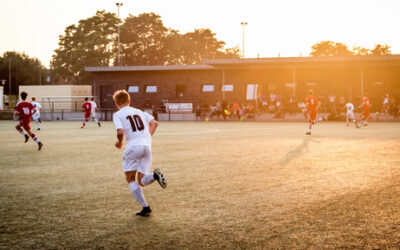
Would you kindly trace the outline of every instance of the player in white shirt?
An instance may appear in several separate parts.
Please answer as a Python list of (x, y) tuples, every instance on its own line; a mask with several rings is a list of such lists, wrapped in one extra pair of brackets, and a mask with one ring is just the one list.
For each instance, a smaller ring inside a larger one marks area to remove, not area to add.
[(42, 106), (41, 108), (40, 102), (39, 104), (36, 100), (36, 97), (32, 97), (32, 102), (31, 100), (32, 105), (36, 108), (36, 112), (33, 114), (32, 115), (32, 119), (37, 125), (37, 130), (38, 130), (42, 129), (40, 127), (41, 120), (40, 117), (40, 113), (42, 110)]
[(91, 119), (92, 119), (97, 123), (99, 127), (101, 126), (100, 122), (96, 119), (96, 115), (95, 113), (97, 109), (97, 105), (95, 101), (95, 98), (93, 97), (92, 96), (91, 101), (89, 101), (91, 104), (91, 113), (90, 115)]
[(346, 104), (344, 108), (346, 109), (346, 125), (349, 126), (350, 119), (355, 125), (357, 129), (358, 127), (358, 125), (355, 119), (354, 110), (354, 105), (350, 102)]
[(159, 169), (155, 169), (153, 173), (150, 173), (152, 159), (151, 150), (151, 136), (154, 134), (158, 124), (151, 115), (129, 106), (130, 104), (130, 95), (124, 90), (119, 90), (114, 93), (113, 97), (115, 104), (119, 110), (113, 116), (113, 121), (117, 130), (117, 141), (114, 145), (118, 148), (121, 149), (123, 145), (123, 138), (126, 137), (126, 148), (123, 156), (122, 167), (131, 191), (134, 197), (140, 204), (144, 208), (135, 214), (141, 216), (150, 216), (151, 210), (144, 197), (141, 186), (145, 186), (151, 184), (154, 180), (158, 181), (162, 188), (166, 188), (167, 182)]

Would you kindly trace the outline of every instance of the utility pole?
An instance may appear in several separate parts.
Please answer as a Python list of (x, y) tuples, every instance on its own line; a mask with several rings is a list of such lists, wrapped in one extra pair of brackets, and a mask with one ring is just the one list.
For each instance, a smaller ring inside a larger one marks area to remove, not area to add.
[(11, 58), (9, 58), (9, 93), (8, 93), (10, 97), (11, 93)]
[(243, 47), (243, 59), (245, 56), (245, 45), (244, 40), (245, 40), (244, 36), (244, 32), (245, 26), (249, 23), (245, 22), (241, 22), (242, 28), (243, 28), (242, 31)]
[[(121, 66), (120, 53), (120, 23), (118, 23), (118, 66)], [(120, 16), (119, 8), (124, 4), (120, 3), (116, 3), (116, 4), (118, 11), (118, 18), (119, 20)]]

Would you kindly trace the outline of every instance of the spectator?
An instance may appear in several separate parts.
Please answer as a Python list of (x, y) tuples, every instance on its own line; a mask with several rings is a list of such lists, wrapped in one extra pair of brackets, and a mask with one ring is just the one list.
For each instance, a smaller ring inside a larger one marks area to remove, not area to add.
[(197, 104), (195, 108), (196, 120), (200, 120), (201, 118), (201, 109), (200, 104)]
[(237, 102), (233, 102), (233, 110), (234, 116), (235, 114), (240, 121), (241, 119), (241, 110), (239, 104)]
[(332, 113), (336, 113), (336, 96), (334, 94), (330, 94), (332, 95), (329, 95), (329, 100), (330, 112)]
[(384, 97), (382, 109), (382, 113), (387, 114), (388, 114), (389, 109), (390, 105), (390, 98), (389, 94), (386, 94)]
[(221, 104), (222, 113), (224, 121), (226, 120), (226, 114), (228, 110), (228, 106), (226, 101), (224, 99)]
[(390, 113), (393, 117), (393, 119), (396, 119), (399, 111), (398, 108), (398, 106), (395, 98), (391, 96), (389, 106), (389, 111)]
[(218, 101), (216, 104), (216, 115), (219, 121), (222, 111), (222, 107), (221, 102)]

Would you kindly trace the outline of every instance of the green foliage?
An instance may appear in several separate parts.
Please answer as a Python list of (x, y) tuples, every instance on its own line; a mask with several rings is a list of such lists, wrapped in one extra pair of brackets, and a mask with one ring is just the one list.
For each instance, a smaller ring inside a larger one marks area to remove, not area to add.
[(6, 85), (5, 83), (4, 88), (5, 93), (9, 94), (9, 63), (11, 60), (11, 88), (12, 94), (17, 94), (19, 85), (35, 85), (40, 84), (39, 81), (41, 78), (41, 85), (46, 83), (45, 79), (47, 74), (47, 70), (46, 69), (37, 58), (31, 58), (24, 53), (20, 53), (12, 51), (3, 53), (0, 57), (0, 80), (6, 80)]
[(86, 84), (89, 80), (89, 74), (85, 74), (84, 67), (87, 66), (109, 66), (113, 58), (115, 58), (115, 52), (113, 48), (113, 44), (116, 38), (117, 26), (120, 20), (116, 16), (115, 14), (103, 11), (97, 11), (95, 16), (79, 21), (78, 25), (70, 25), (65, 30), (65, 34), (60, 37), (59, 44), (59, 48), (55, 50), (55, 55), (53, 55), (52, 65), (55, 74), (65, 79), (70, 80), (74, 79), (77, 84)]
[(222, 58), (239, 58), (239, 50), (231, 49), (222, 50), (225, 44), (223, 41), (218, 41), (215, 37), (216, 34), (209, 29), (196, 29), (192, 32), (181, 35), (175, 30), (166, 28), (163, 24), (160, 16), (153, 13), (145, 13), (138, 16), (129, 16), (121, 27), (121, 53), (123, 65), (155, 65), (188, 64), (198, 64), (202, 63), (203, 59)]
[(315, 57), (334, 56), (346, 56), (353, 55), (353, 53), (349, 50), (345, 44), (341, 43), (337, 43), (330, 41), (323, 41), (321, 42), (316, 44), (312, 46), (312, 51), (309, 55)]
[(312, 46), (312, 51), (309, 55), (314, 57), (331, 56), (346, 56), (357, 55), (361, 56), (374, 55), (386, 55), (391, 54), (390, 46), (386, 45), (381, 45), (379, 44), (375, 45), (374, 49), (370, 49), (364, 48), (360, 46), (354, 46), (352, 51), (349, 50), (346, 45), (342, 43), (338, 43), (330, 41), (323, 41)]
[[(121, 59), (122, 65), (168, 65), (201, 63), (204, 58), (239, 58), (239, 48), (230, 48), (223, 50), (225, 43), (216, 39), (215, 34), (208, 29), (200, 29), (181, 35), (178, 31), (165, 27), (160, 16), (154, 13), (144, 13), (137, 16), (129, 15), (120, 27), (120, 37)], [(95, 16), (82, 20), (76, 25), (70, 25), (65, 30), (65, 34), (60, 36), (59, 47), (55, 52), (52, 62), (53, 73), (59, 77), (80, 84), (84, 84), (90, 81), (90, 74), (85, 73), (84, 66), (104, 66), (117, 65), (118, 37), (118, 25), (121, 21), (114, 14), (103, 11), (97, 11)]]

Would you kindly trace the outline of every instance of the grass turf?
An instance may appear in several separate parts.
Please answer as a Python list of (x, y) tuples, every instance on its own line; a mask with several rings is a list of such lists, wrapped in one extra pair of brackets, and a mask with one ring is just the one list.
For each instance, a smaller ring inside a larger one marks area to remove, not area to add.
[(253, 248), (400, 248), (400, 123), (373, 123), (361, 129), (347, 128), (344, 123), (323, 123), (316, 126), (312, 136), (305, 136), (306, 123), (264, 123), (162, 122), (153, 139), (153, 168), (160, 167), (168, 181), (168, 188), (164, 190), (156, 183), (144, 188), (145, 197), (153, 209), (152, 217), (138, 218), (133, 213), (141, 208), (130, 193), (121, 169), (122, 150), (114, 148), (115, 131), (111, 122), (103, 122), (100, 129), (94, 122), (80, 130), (80, 122), (45, 122), (37, 135), (45, 143), (41, 152), (33, 141), (23, 144), (24, 139), (14, 128), (14, 122), (0, 122), (0, 199), (1, 205), (0, 248), (156, 248), (161, 249), (188, 248), (192, 249)]

